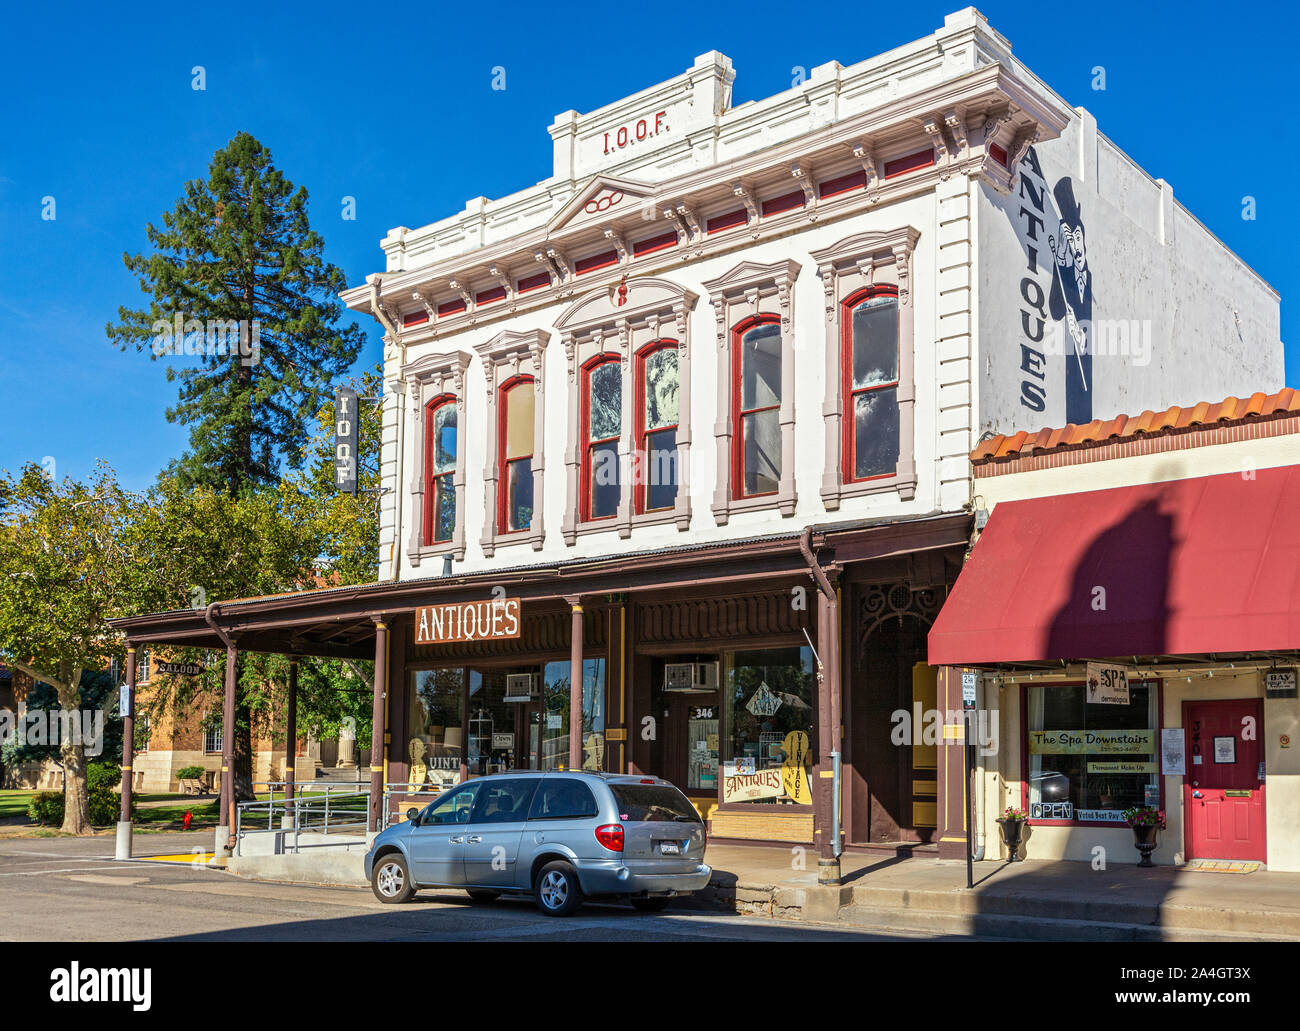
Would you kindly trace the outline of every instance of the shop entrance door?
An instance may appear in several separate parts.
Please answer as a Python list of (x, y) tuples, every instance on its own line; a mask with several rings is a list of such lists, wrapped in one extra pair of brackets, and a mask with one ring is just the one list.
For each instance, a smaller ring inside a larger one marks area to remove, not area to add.
[(1187, 815), (1186, 848), (1188, 859), (1245, 860), (1266, 861), (1263, 752), (1263, 716), (1261, 699), (1183, 702), (1183, 720), (1186, 743), (1186, 772), (1184, 778), (1184, 811)]

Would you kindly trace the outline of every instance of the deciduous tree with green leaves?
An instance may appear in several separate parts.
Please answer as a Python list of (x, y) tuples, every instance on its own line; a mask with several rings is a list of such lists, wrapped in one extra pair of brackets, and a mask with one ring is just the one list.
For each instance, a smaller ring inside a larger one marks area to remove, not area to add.
[[(40, 467), (29, 463), (15, 476), (6, 474), (0, 481), (0, 643), (0, 661), (53, 688), (68, 721), (83, 707), (83, 671), (106, 671), (120, 648), (104, 619), (130, 609), (142, 569), (143, 555), (134, 550), (126, 529), (140, 501), (119, 485), (112, 471), (100, 464), (86, 481), (56, 480)], [(63, 737), (58, 756), (66, 774), (63, 832), (79, 835), (90, 831), (84, 739)]]

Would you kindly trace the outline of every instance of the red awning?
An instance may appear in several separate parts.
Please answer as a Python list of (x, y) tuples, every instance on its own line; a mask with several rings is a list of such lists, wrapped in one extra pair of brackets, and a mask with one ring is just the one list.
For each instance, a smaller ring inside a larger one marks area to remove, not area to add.
[(999, 503), (929, 634), (929, 662), (934, 666), (1300, 649), (1300, 465)]

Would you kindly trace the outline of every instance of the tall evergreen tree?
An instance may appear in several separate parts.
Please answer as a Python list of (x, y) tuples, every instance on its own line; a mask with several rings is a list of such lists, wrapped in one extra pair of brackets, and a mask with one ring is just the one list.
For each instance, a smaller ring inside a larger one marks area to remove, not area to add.
[(190, 181), (173, 210), (163, 214), (163, 226), (146, 226), (153, 254), (124, 254), (124, 261), (152, 301), (143, 309), (119, 308), (119, 323), (106, 326), (109, 339), (121, 348), (186, 356), (167, 367), (168, 380), (181, 380), (178, 403), (167, 411), (168, 420), (190, 426), (190, 449), (168, 470), (184, 484), (208, 486), (235, 494), (246, 486), (276, 484), (282, 463), (297, 468), (311, 424), (330, 392), (332, 380), (354, 364), (365, 335), (358, 325), (338, 325), (343, 308), (336, 295), (346, 285), (342, 271), (323, 259), (323, 239), (309, 227), (307, 190), (295, 186), (273, 165), (270, 152), (249, 133), (240, 132), (212, 158), (207, 179)]

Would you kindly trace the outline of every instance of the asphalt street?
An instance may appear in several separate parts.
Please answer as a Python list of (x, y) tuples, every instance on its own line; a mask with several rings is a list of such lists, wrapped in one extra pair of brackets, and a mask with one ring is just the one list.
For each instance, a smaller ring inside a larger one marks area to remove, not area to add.
[[(473, 904), (463, 892), (422, 892), (414, 902), (396, 907), (380, 904), (367, 889), (322, 887), (247, 881), (218, 870), (179, 864), (114, 860), (112, 837), (83, 839), (11, 839), (0, 843), (0, 941), (496, 941), (558, 940), (581, 941), (874, 941), (929, 940), (928, 935), (874, 934), (837, 927), (671, 908), (660, 915), (640, 914), (623, 905), (588, 905), (570, 918), (545, 917), (526, 899)], [(137, 842), (153, 851), (183, 851), (210, 843), (211, 834), (169, 836)]]

